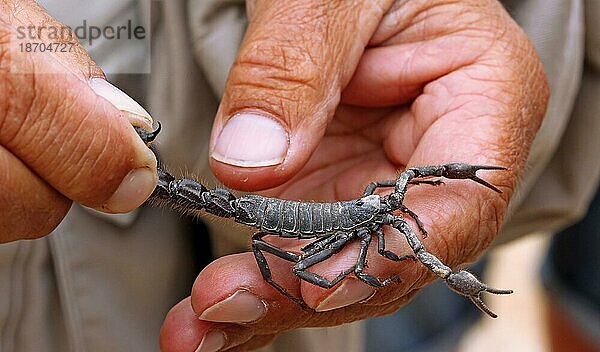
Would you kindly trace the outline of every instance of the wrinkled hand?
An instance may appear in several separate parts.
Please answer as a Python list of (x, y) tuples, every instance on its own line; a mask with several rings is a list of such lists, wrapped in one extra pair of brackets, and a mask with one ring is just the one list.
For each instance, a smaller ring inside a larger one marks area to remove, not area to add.
[(127, 212), (139, 206), (151, 193), (156, 183), (156, 159), (150, 150), (140, 141), (130, 124), (151, 128), (151, 117), (136, 103), (103, 79), (103, 74), (74, 38), (63, 38), (66, 43), (73, 44), (73, 53), (23, 51), (20, 44), (50, 42), (47, 31), (41, 31), (42, 39), (22, 38), (24, 33), (29, 33), (29, 28), (57, 28), (61, 26), (33, 1), (0, 1), (0, 243), (21, 239), (35, 238), (48, 234), (60, 223), (73, 201), (106, 212)]
[[(369, 182), (394, 178), (406, 166), (454, 162), (506, 166), (509, 171), (483, 172), (480, 176), (504, 191), (499, 195), (471, 181), (446, 181), (444, 185), (414, 187), (407, 193), (406, 205), (419, 215), (430, 235), (423, 241), (427, 249), (450, 266), (473, 260), (487, 247), (497, 233), (534, 136), (545, 111), (548, 90), (541, 64), (526, 36), (496, 0), (451, 1), (299, 1), (294, 3), (257, 0), (249, 3), (250, 24), (241, 51), (233, 67), (213, 131), (212, 166), (218, 177), (230, 187), (246, 190), (270, 189), (265, 193), (285, 198), (331, 201), (358, 197)], [(203, 351), (234, 348), (249, 349), (266, 344), (281, 331), (298, 327), (329, 326), (393, 312), (433, 278), (419, 263), (387, 261), (374, 250), (369, 255), (368, 272), (383, 279), (399, 273), (402, 283), (376, 290), (355, 279), (347, 279), (329, 291), (294, 278), (289, 265), (271, 258), (274, 277), (317, 311), (305, 311), (270, 287), (262, 278), (251, 253), (227, 256), (214, 261), (198, 276), (190, 298), (177, 305), (166, 318), (160, 338), (164, 351), (193, 351), (204, 337)], [(357, 254), (356, 243), (324, 263), (310, 269), (329, 278), (353, 265)], [(404, 238), (390, 229), (386, 237), (388, 248), (400, 254), (411, 254)], [(285, 248), (298, 248), (298, 241), (277, 239), (272, 242)]]

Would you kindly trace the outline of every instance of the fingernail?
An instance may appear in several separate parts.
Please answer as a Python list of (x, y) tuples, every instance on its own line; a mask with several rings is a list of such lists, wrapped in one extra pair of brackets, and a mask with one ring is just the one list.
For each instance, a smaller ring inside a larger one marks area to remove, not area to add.
[(219, 331), (208, 331), (204, 336), (198, 347), (195, 352), (216, 352), (222, 349), (226, 342), (226, 338), (223, 332)]
[(109, 101), (118, 109), (127, 113), (130, 123), (135, 126), (144, 127), (148, 129), (152, 129), (152, 118), (148, 112), (138, 103), (118, 88), (102, 78), (96, 77), (91, 79), (89, 84), (95, 93)]
[(289, 137), (285, 129), (279, 122), (260, 113), (252, 112), (243, 112), (235, 115), (228, 120), (222, 130), (217, 140), (212, 152), (212, 158), (218, 161), (235, 166), (246, 167), (261, 167), (278, 165), (282, 163), (286, 156), (289, 144)]
[(140, 206), (152, 193), (157, 183), (157, 175), (148, 168), (141, 168), (133, 170), (127, 175), (125, 177), (115, 193), (111, 197), (103, 206), (101, 210), (113, 213), (124, 213), (129, 212)]
[(355, 279), (347, 279), (331, 294), (321, 301), (315, 309), (318, 312), (323, 312), (347, 306), (359, 302), (368, 298), (374, 293), (375, 289)]
[(198, 319), (216, 322), (241, 323), (255, 322), (264, 316), (266, 312), (266, 303), (253, 294), (244, 290), (239, 290), (229, 297), (206, 309), (199, 317)]

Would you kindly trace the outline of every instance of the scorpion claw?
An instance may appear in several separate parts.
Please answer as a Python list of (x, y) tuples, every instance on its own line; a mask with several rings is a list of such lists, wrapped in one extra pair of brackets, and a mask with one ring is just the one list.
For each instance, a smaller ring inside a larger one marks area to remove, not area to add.
[(498, 315), (489, 309), (485, 304), (480, 297), (469, 297), (469, 300), (478, 308), (482, 311), (489, 315), (489, 316), (493, 318), (497, 318), (499, 316)]
[(485, 291), (490, 293), (497, 294), (511, 294), (515, 291), (507, 289), (498, 289), (487, 286), (486, 287)]
[(502, 193), (502, 191), (495, 186), (480, 178), (476, 176), (474, 176), (470, 178), (470, 179), (480, 184), (493, 190), (498, 193)]
[(507, 168), (499, 166), (487, 165), (472, 165), (460, 163), (446, 164), (443, 176), (447, 178), (454, 179), (469, 179), (478, 183), (499, 193), (503, 192), (495, 186), (480, 178), (476, 174), (477, 171), (482, 170), (507, 170)]
[(492, 165), (471, 165), (478, 170), (508, 170), (508, 168), (500, 166)]
[(514, 292), (511, 290), (497, 289), (489, 286), (481, 282), (472, 274), (463, 270), (458, 272), (450, 274), (445, 280), (448, 286), (454, 291), (466, 297), (476, 306), (491, 317), (496, 319), (497, 315), (487, 307), (481, 298), (481, 293), (486, 292), (497, 294), (510, 294)]

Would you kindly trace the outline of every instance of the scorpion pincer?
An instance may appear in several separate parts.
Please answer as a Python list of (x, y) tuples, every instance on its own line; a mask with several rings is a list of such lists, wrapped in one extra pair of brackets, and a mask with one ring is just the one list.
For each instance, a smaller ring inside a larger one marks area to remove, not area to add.
[[(426, 179), (432, 177), (441, 177), (449, 179), (470, 179), (500, 194), (500, 189), (475, 175), (478, 170), (507, 170), (503, 167), (454, 163), (445, 165), (412, 167), (400, 173), (397, 179), (369, 183), (360, 199), (326, 203), (293, 201), (251, 194), (236, 197), (228, 189), (220, 188), (209, 189), (197, 181), (187, 178), (177, 179), (159, 166), (158, 171), (158, 185), (150, 198), (151, 202), (170, 207), (191, 215), (196, 215), (202, 210), (220, 217), (232, 218), (237, 222), (260, 230), (252, 237), (252, 250), (263, 278), (282, 294), (307, 309), (306, 304), (273, 280), (264, 252), (271, 254), (293, 263), (293, 273), (303, 280), (326, 289), (331, 288), (352, 273), (360, 280), (373, 287), (383, 287), (400, 280), (397, 275), (383, 280), (364, 272), (368, 248), (374, 233), (377, 237), (379, 254), (392, 261), (411, 259), (418, 261), (446, 283), (454, 291), (466, 297), (482, 311), (494, 318), (498, 316), (486, 306), (481, 298), (483, 292), (498, 294), (511, 294), (512, 290), (496, 289), (485, 284), (466, 270), (454, 271), (426, 249), (405, 218), (393, 213), (399, 211), (412, 218), (425, 238), (427, 233), (417, 215), (402, 204), (409, 185), (427, 184), (438, 185), (442, 181)], [(360, 249), (356, 264), (331, 280), (309, 271), (309, 267), (326, 260), (343, 249), (349, 242), (356, 239), (360, 240)], [(383, 229), (386, 225), (397, 229), (406, 239), (414, 255), (400, 256), (386, 249)], [(314, 239), (311, 243), (302, 248), (300, 254), (281, 249), (263, 240), (268, 234), (287, 238)], [(135, 127), (138, 134), (149, 146), (160, 131), (160, 124), (156, 131), (151, 132)], [(374, 194), (376, 188), (393, 188), (393, 192), (386, 195)]]

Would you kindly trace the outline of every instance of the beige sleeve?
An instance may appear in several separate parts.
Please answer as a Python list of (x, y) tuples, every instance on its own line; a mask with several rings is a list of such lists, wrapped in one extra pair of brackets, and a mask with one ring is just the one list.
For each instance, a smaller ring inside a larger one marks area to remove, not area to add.
[(534, 142), (528, 161), (526, 172), (511, 203), (509, 215), (497, 242), (501, 243), (532, 232), (554, 232), (583, 216), (598, 184), (600, 173), (600, 159), (597, 154), (600, 149), (600, 80), (599, 72), (600, 54), (599, 40), (600, 26), (591, 19), (600, 17), (600, 3), (594, 0), (582, 1), (540, 0), (510, 2), (512, 15), (528, 34), (542, 58), (550, 83), (552, 93), (544, 122)]

